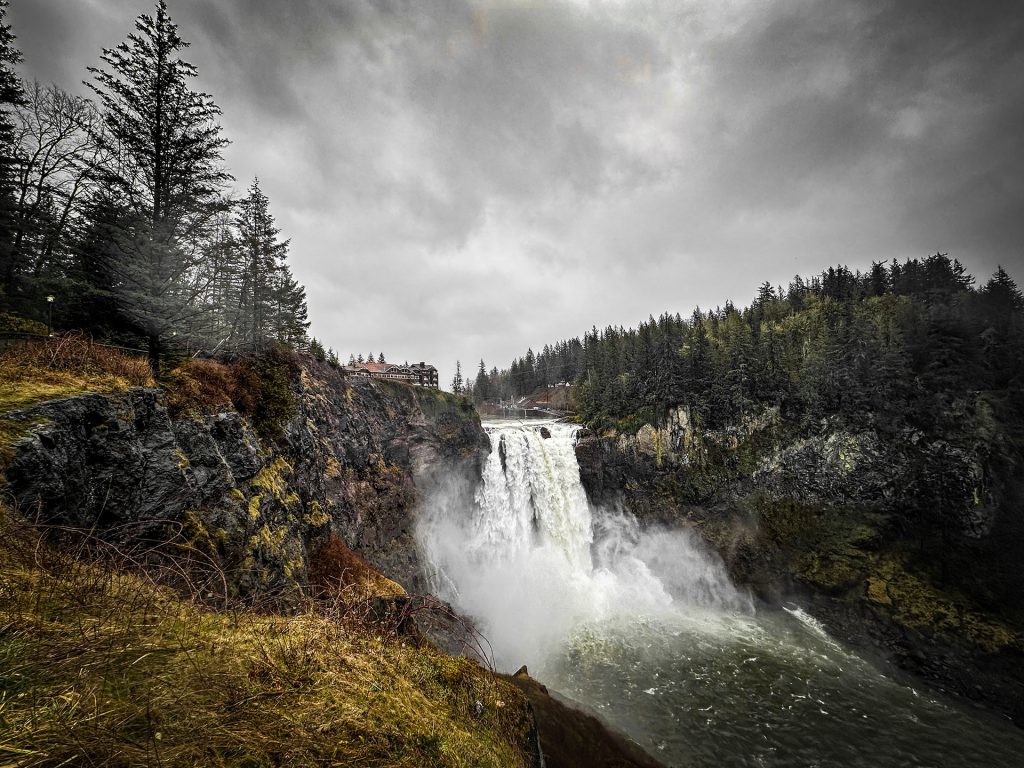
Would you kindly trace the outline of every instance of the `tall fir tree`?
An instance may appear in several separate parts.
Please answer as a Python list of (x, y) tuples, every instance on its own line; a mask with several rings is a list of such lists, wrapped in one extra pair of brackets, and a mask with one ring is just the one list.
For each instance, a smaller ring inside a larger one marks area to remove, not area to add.
[(290, 274), (285, 272), (288, 242), (279, 239), (280, 232), (269, 210), (269, 202), (256, 179), (249, 189), (248, 195), (240, 202), (235, 222), (241, 286), (237, 308), (238, 318), (235, 324), (236, 347), (258, 348), (283, 335), (283, 317), (289, 313), (290, 292), (295, 286)]
[(221, 153), (227, 143), (216, 120), (221, 112), (209, 95), (191, 89), (188, 82), (198, 74), (196, 68), (177, 55), (186, 46), (169, 15), (165, 0), (158, 0), (154, 15), (140, 14), (128, 39), (114, 48), (103, 49), (101, 57), (109, 69), (89, 67), (94, 81), (86, 83), (99, 97), (105, 130), (96, 134), (97, 141), (118, 159), (104, 168), (101, 177), (111, 199), (126, 208), (129, 223), (116, 232), (113, 271), (117, 273), (116, 294), (122, 308), (148, 340), (151, 363), (157, 371), (164, 340), (179, 328), (194, 327), (203, 308), (196, 302), (204, 287), (195, 282), (203, 256), (202, 243), (217, 214), (225, 209), (223, 190), (232, 177), (224, 170)]
[(15, 207), (14, 188), (19, 162), (17, 150), (15, 146), (11, 108), (26, 104), (21, 81), (12, 67), (23, 59), (15, 44), (16, 38), (12, 31), (11, 25), (6, 23), (8, 0), (0, 0), (0, 301), (14, 289), (14, 281), (17, 268), (13, 246), (14, 218)]

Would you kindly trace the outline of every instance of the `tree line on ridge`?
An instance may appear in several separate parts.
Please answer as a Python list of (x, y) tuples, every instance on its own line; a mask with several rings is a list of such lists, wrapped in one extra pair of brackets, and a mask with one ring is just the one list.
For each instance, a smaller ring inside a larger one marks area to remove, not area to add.
[(764, 283), (752, 303), (742, 310), (730, 303), (711, 311), (694, 310), (690, 318), (667, 313), (629, 329), (611, 326), (529, 351), (502, 371), (482, 365), (466, 391), (478, 402), (513, 398), (564, 382), (573, 383), (579, 416), (592, 427), (630, 430), (662, 419), (670, 407), (688, 405), (698, 422), (710, 428), (733, 424), (766, 407), (777, 406), (785, 417), (810, 422), (834, 415), (849, 420), (870, 418), (890, 427), (907, 424), (928, 428), (943, 418), (953, 400), (983, 391), (1005, 393), (1004, 404), (1024, 422), (1024, 298), (1013, 279), (1001, 268), (979, 288), (958, 261), (940, 253), (921, 259), (876, 263), (864, 274), (839, 265), (809, 279), (797, 277), (785, 288)]

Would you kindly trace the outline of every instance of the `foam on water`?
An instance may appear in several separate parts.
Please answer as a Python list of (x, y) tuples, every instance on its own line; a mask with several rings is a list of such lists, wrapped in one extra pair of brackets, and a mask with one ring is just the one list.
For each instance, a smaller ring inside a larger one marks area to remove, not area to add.
[(581, 483), (575, 449), (578, 427), (552, 422), (485, 424), (492, 446), (472, 509), (461, 508), (443, 494), (431, 500), (419, 530), (419, 539), (433, 567), (433, 590), (478, 620), (493, 645), (499, 666), (512, 669), (523, 663), (540, 665), (580, 628), (625, 616), (656, 616), (686, 607), (751, 611), (751, 602), (731, 585), (719, 559), (699, 547), (687, 531), (641, 530), (634, 519), (618, 510), (592, 509)]
[(448, 490), (434, 495), (422, 516), (417, 537), (432, 568), (432, 589), (473, 617), (493, 645), (497, 666), (509, 671), (527, 662), (532, 673), (554, 689), (588, 705), (670, 765), (712, 767), (817, 765), (864, 768), (954, 765), (1017, 766), (1024, 749), (1024, 736), (1014, 727), (932, 696), (919, 696), (831, 638), (821, 623), (797, 606), (753, 612), (748, 598), (733, 587), (720, 560), (705, 550), (687, 531), (641, 530), (634, 519), (618, 510), (592, 508), (581, 485), (574, 450), (577, 429), (566, 424), (486, 424), (492, 447), (480, 485), (467, 494), (456, 478)]

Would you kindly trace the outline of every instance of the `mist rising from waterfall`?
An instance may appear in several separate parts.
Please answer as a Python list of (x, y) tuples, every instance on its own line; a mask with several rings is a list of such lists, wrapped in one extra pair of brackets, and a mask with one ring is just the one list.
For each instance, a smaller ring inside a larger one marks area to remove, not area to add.
[[(510, 670), (523, 663), (542, 665), (574, 632), (619, 619), (665, 616), (682, 612), (751, 611), (750, 601), (732, 586), (719, 559), (701, 548), (687, 530), (641, 530), (634, 519), (618, 510), (591, 507), (581, 483), (574, 448), (578, 428), (561, 423), (485, 423), (492, 448), (472, 505), (460, 494), (440, 492), (430, 499), (417, 534), (432, 567), (433, 591), (476, 619), (491, 643), (498, 666)], [(542, 436), (542, 426), (551, 436)]]

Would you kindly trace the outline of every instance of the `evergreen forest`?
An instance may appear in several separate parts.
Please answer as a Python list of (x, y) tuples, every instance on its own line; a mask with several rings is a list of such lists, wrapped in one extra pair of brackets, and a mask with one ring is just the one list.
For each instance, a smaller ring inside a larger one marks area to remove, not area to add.
[(672, 406), (689, 405), (697, 422), (710, 429), (738, 423), (752, 413), (777, 405), (785, 419), (808, 425), (830, 417), (849, 422), (870, 422), (884, 431), (904, 426), (941, 430), (943, 420), (959, 418), (954, 404), (984, 392), (1006, 418), (1024, 419), (1024, 299), (1015, 281), (1001, 268), (980, 286), (957, 260), (940, 253), (921, 259), (876, 263), (864, 274), (839, 265), (809, 279), (797, 277), (785, 288), (764, 283), (750, 305), (741, 309), (731, 303), (710, 311), (695, 309), (689, 318), (665, 313), (634, 328), (608, 327), (526, 353), (503, 371), (480, 369), (470, 389), (477, 401), (515, 398), (558, 383), (572, 383), (580, 419), (596, 428), (633, 431), (644, 423), (657, 423)]
[(220, 110), (210, 95), (195, 89), (196, 68), (181, 57), (189, 44), (180, 37), (164, 0), (158, 0), (153, 14), (139, 16), (126, 40), (102, 51), (102, 65), (82, 74), (93, 98), (73, 94), (56, 85), (22, 82), (12, 68), (21, 60), (10, 24), (3, 23), (8, 3), (0, 1), (0, 332), (9, 334), (77, 330), (101, 341), (146, 350), (155, 372), (168, 354), (234, 354), (277, 343), (326, 355), (321, 344), (309, 338), (305, 290), (292, 275), (288, 262), (289, 244), (276, 226), (269, 199), (255, 179), (242, 195), (235, 194), (222, 152), (229, 143), (218, 124)]

